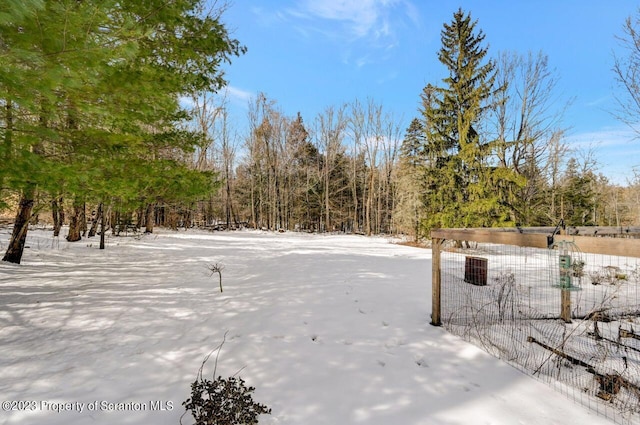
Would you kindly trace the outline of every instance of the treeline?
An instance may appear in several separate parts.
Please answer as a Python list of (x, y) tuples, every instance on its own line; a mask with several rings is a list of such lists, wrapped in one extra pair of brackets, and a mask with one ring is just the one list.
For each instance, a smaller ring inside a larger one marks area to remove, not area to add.
[[(532, 226), (554, 226), (561, 220), (573, 226), (596, 225), (619, 226), (640, 224), (640, 172), (625, 186), (614, 185), (598, 171), (598, 158), (590, 147), (575, 148), (567, 144), (561, 114), (568, 105), (559, 103), (556, 93), (557, 78), (545, 54), (504, 52), (490, 60), (483, 35), (469, 15), (459, 10), (442, 31), (442, 47), (437, 56), (449, 75), (438, 84), (428, 84), (421, 92), (419, 114), (406, 129), (399, 128), (398, 119), (371, 100), (328, 108), (307, 123), (300, 117), (284, 117), (274, 101), (261, 94), (252, 101), (248, 115), (249, 131), (239, 139), (230, 139), (224, 116), (224, 102), (214, 105), (195, 104), (196, 111), (217, 111), (216, 117), (208, 116), (209, 128), (225, 127), (210, 134), (212, 142), (199, 158), (210, 158), (208, 166), (222, 174), (226, 188), (211, 203), (215, 218), (230, 226), (245, 223), (256, 228), (373, 233), (407, 233), (418, 238), (427, 236), (432, 227)], [(228, 156), (229, 146), (241, 155)], [(213, 140), (223, 140), (218, 149)]]
[[(220, 228), (247, 226), (272, 230), (339, 231), (368, 234), (401, 233), (425, 238), (430, 228), (453, 226), (465, 227), (486, 226), (554, 226), (563, 218), (568, 225), (599, 225), (614, 226), (637, 225), (640, 218), (640, 173), (626, 186), (615, 185), (598, 172), (598, 160), (591, 150), (572, 150), (563, 140), (563, 131), (546, 124), (537, 137), (503, 148), (500, 154), (484, 161), (488, 168), (487, 173), (503, 173), (492, 177), (496, 183), (478, 180), (478, 184), (485, 184), (481, 195), (463, 197), (460, 170), (447, 174), (445, 159), (429, 155), (423, 119), (415, 118), (406, 131), (399, 128), (398, 119), (373, 100), (357, 101), (341, 106), (327, 108), (307, 124), (299, 114), (294, 117), (285, 116), (274, 101), (261, 94), (250, 105), (248, 134), (238, 137), (229, 126), (223, 100), (206, 99), (207, 106), (197, 102), (196, 111), (216, 111), (202, 122), (208, 122), (210, 143), (199, 147), (193, 165), (217, 173), (223, 181), (221, 190), (192, 211), (191, 216), (198, 217), (198, 225)], [(473, 207), (474, 200), (483, 204)]]
[[(438, 58), (448, 75), (441, 81), (428, 84), (416, 98), (420, 111), (408, 126), (372, 98), (329, 107), (314, 117), (286, 116), (273, 99), (259, 93), (249, 106), (245, 130), (232, 129), (224, 96), (216, 94), (226, 85), (219, 66), (247, 50), (229, 36), (221, 20), (222, 10), (205, 11), (200, 1), (160, 2), (117, 1), (69, 3), (61, 0), (27, 0), (18, 7), (0, 6), (0, 49), (4, 65), (0, 70), (0, 206), (17, 208), (11, 240), (3, 260), (20, 262), (29, 223), (41, 219), (52, 222), (57, 235), (63, 223), (69, 223), (68, 240), (144, 228), (151, 233), (153, 226), (226, 228), (249, 227), (273, 230), (338, 231), (368, 234), (403, 233), (419, 239), (436, 227), (525, 226), (556, 225), (562, 218), (568, 225), (640, 225), (640, 172), (624, 187), (613, 184), (598, 172), (598, 158), (588, 149), (577, 150), (567, 145), (556, 88), (557, 78), (544, 54), (502, 52), (491, 58), (476, 21), (459, 9), (443, 28)], [(636, 87), (624, 67), (637, 62), (618, 60), (615, 77), (627, 87)], [(634, 38), (633, 21), (628, 21), (628, 36)]]
[[(307, 126), (300, 114), (294, 117), (286, 117), (272, 100), (260, 93), (250, 106), (248, 116), (248, 134), (241, 141), (230, 137), (223, 105), (216, 105), (206, 101), (196, 102), (197, 125), (211, 129), (211, 143), (198, 152), (196, 162), (198, 166), (218, 172), (224, 180), (223, 189), (211, 203), (213, 215), (203, 214), (205, 224), (214, 225), (220, 221), (233, 227), (242, 222), (251, 227), (275, 230), (339, 231), (373, 234), (394, 232), (393, 215), (398, 187), (395, 180), (395, 171), (402, 133), (394, 116), (373, 100), (357, 101), (337, 107), (328, 107)], [(216, 111), (207, 116), (201, 111)]]

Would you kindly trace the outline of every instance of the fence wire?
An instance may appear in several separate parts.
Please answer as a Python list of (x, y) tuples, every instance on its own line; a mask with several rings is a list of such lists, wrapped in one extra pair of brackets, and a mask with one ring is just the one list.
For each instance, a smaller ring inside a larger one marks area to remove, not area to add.
[[(640, 259), (606, 255), (584, 254), (574, 245), (556, 246), (552, 249), (527, 248), (508, 245), (478, 244), (470, 249), (443, 248), (441, 255), (441, 306), (442, 322), (447, 330), (462, 337), (529, 374), (555, 387), (572, 399), (621, 424), (640, 424)], [(563, 307), (569, 313), (570, 317), (563, 316)]]

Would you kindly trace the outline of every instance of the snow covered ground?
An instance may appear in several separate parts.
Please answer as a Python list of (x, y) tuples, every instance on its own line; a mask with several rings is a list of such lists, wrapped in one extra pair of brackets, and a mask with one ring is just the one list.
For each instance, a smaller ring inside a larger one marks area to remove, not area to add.
[[(261, 417), (261, 424), (319, 425), (362, 424), (545, 424), (612, 424), (540, 383), (441, 329), (429, 325), (431, 305), (431, 251), (392, 244), (388, 239), (338, 235), (311, 235), (299, 233), (162, 231), (142, 237), (111, 238), (105, 251), (97, 250), (97, 240), (85, 240), (72, 244), (52, 238), (49, 232), (31, 231), (22, 266), (0, 263), (0, 399), (3, 403), (0, 424), (178, 424), (192, 383), (205, 356), (226, 338), (219, 360), (217, 374), (227, 376), (237, 373), (256, 389), (253, 400), (270, 406), (274, 413)], [(206, 267), (214, 263), (222, 264), (224, 293), (219, 292), (217, 279)], [(0, 251), (6, 249), (8, 230), (0, 231)], [(212, 359), (205, 365), (204, 374), (213, 374)], [(183, 424), (194, 422), (186, 415)]]

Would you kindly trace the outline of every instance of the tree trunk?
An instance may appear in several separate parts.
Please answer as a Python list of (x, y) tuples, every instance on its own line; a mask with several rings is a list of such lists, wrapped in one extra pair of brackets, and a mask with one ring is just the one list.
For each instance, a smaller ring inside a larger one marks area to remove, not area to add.
[[(99, 249), (105, 249), (105, 231), (106, 233), (105, 224), (105, 218), (106, 214), (103, 210), (100, 219), (101, 226), (100, 233), (100, 244)], [(100, 208), (104, 208), (102, 204), (100, 204)]]
[(141, 205), (136, 213), (136, 224), (135, 226), (137, 230), (140, 230), (143, 225), (145, 224), (144, 221), (146, 217), (146, 210), (143, 205)]
[(281, 199), (280, 180), (277, 175), (277, 172), (274, 167), (273, 171), (274, 173), (275, 199), (276, 205), (275, 227), (274, 225), (275, 230), (281, 230), (283, 227), (283, 223), (282, 204)]
[(111, 217), (111, 223), (112, 235), (119, 236), (120, 230), (120, 222), (121, 224), (120, 216), (120, 212), (118, 211), (113, 211)]
[(61, 196), (60, 198), (52, 200), (51, 205), (52, 209), (53, 225), (54, 226), (53, 231), (53, 237), (59, 237), (60, 232), (61, 228), (64, 223), (64, 213), (63, 200)]
[(86, 208), (86, 204), (84, 201), (80, 213), (80, 229), (82, 233), (82, 237), (86, 237), (87, 233), (87, 229)]
[[(232, 195), (230, 183), (230, 174), (227, 169), (226, 175), (227, 173), (226, 182), (225, 180), (226, 186), (225, 209), (226, 220), (227, 224), (227, 229), (231, 228), (231, 221), (233, 213), (232, 212)], [(238, 223), (233, 223), (236, 224)]]
[(253, 173), (250, 177), (250, 200), (251, 216), (251, 220), (252, 226), (255, 230), (257, 228), (256, 217), (255, 195), (254, 194), (254, 178)]
[(145, 213), (145, 233), (153, 233), (155, 221), (155, 216), (154, 212), (155, 210), (155, 206), (153, 203), (149, 203), (147, 206)]
[(74, 203), (73, 210), (73, 215), (70, 217), (69, 230), (68, 234), (66, 238), (68, 242), (75, 242), (81, 240), (82, 223), (83, 209), (82, 205)]
[(193, 206), (189, 205), (186, 211), (182, 214), (183, 218), (183, 223), (182, 223), (185, 230), (186, 230), (191, 227), (192, 214)]
[(88, 236), (89, 237), (93, 237), (96, 235), (98, 226), (103, 214), (103, 203), (100, 203), (97, 208), (96, 215), (92, 223), (92, 225), (89, 231)]
[(155, 208), (154, 217), (154, 225), (157, 224), (164, 226), (165, 218), (165, 208), (166, 207), (162, 206), (161, 207), (157, 207)]
[(24, 250), (29, 221), (30, 221), (34, 205), (35, 192), (35, 188), (27, 188), (20, 199), (18, 211), (14, 224), (12, 235), (6, 252), (3, 258), (3, 261), (18, 264), (20, 264)]
[[(325, 171), (325, 182), (324, 180), (325, 186), (325, 223), (325, 227), (324, 231), (328, 233), (330, 226), (330, 209), (329, 186), (330, 182), (329, 175), (329, 168), (328, 170), (329, 165), (327, 164)], [(328, 159), (326, 159), (327, 162), (328, 163)]]

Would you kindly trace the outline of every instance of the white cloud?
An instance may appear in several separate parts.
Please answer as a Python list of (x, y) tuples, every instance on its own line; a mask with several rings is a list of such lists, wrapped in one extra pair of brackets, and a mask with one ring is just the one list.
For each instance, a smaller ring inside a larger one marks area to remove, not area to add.
[(406, 0), (300, 0), (295, 8), (288, 9), (287, 13), (294, 19), (303, 20), (309, 25), (320, 26), (335, 24), (340, 25), (337, 32), (335, 27), (328, 30), (321, 28), (314, 31), (344, 41), (351, 42), (363, 39), (372, 42), (385, 40), (384, 45), (388, 46), (396, 43), (388, 41), (397, 37), (396, 29), (397, 23), (407, 19), (416, 26), (420, 20), (417, 8)]
[[(356, 43), (361, 44), (365, 47), (377, 50), (386, 50), (397, 47), (399, 38), (398, 31), (409, 26), (419, 26), (420, 17), (417, 8), (406, 0), (299, 0), (295, 7), (285, 10), (297, 31), (305, 37), (320, 36), (340, 44), (343, 46)], [(356, 60), (356, 66), (363, 66), (362, 58), (366, 55), (360, 55)]]
[(623, 148), (626, 147), (632, 148), (635, 143), (631, 143), (638, 137), (632, 130), (627, 127), (608, 127), (597, 131), (586, 132), (580, 133), (567, 137), (567, 141), (571, 147), (582, 148), (588, 147), (593, 145), (597, 145), (602, 148), (615, 147)]
[[(214, 101), (212, 103), (219, 104), (230, 102), (238, 106), (247, 107), (249, 102), (255, 97), (254, 93), (235, 87), (228, 85), (223, 88), (222, 91), (215, 93), (207, 93), (204, 97), (200, 97), (198, 103)], [(192, 96), (179, 96), (179, 102), (182, 107), (188, 109), (192, 109), (198, 107)]]
[(270, 27), (280, 25), (288, 20), (288, 14), (283, 12), (279, 11), (272, 12), (263, 8), (258, 6), (255, 6), (250, 9), (250, 11), (256, 20), (256, 22), (263, 26)]
[(590, 151), (594, 154), (599, 166), (598, 171), (605, 175), (612, 182), (618, 184), (625, 184), (628, 178), (634, 175), (632, 171), (634, 167), (640, 166), (640, 143), (637, 134), (627, 127), (609, 127), (596, 131), (580, 133), (567, 137), (566, 141), (569, 147), (578, 151), (586, 152)]
[(233, 102), (242, 106), (247, 106), (249, 101), (254, 97), (254, 93), (234, 87), (230, 85), (225, 87), (226, 96), (227, 96), (229, 100)]
[(416, 27), (419, 27), (421, 24), (421, 18), (420, 13), (418, 9), (415, 5), (410, 2), (406, 1), (408, 2), (404, 2), (407, 17), (411, 20)]
[(387, 2), (374, 0), (363, 0), (359, 1), (347, 0), (326, 0), (322, 1), (310, 0), (305, 0), (301, 6), (311, 16), (331, 21), (336, 21), (345, 23), (347, 29), (355, 38), (359, 38), (380, 32), (379, 28), (384, 27), (388, 25), (384, 16), (384, 7)]
[(611, 96), (607, 95), (587, 102), (586, 106), (592, 107), (596, 107), (607, 103), (611, 101)]
[(178, 100), (181, 107), (187, 109), (191, 109), (195, 107), (195, 104), (191, 96), (180, 96)]
[(364, 55), (356, 59), (356, 66), (360, 68), (368, 64), (373, 62), (370, 57), (370, 55)]

